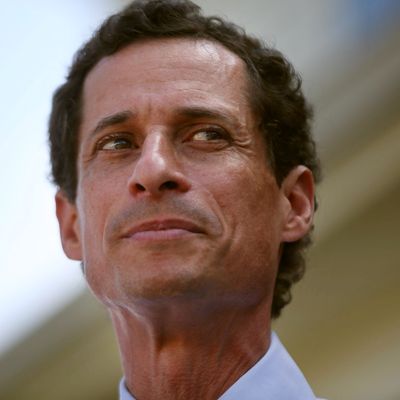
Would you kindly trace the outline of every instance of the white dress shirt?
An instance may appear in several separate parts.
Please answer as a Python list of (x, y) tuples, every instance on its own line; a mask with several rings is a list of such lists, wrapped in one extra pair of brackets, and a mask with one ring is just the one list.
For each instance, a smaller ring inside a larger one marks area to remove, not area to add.
[[(271, 344), (265, 355), (250, 369), (235, 382), (218, 400), (317, 400), (306, 380), (300, 370), (281, 343), (276, 334), (272, 333)], [(133, 396), (129, 393), (122, 378), (119, 389), (120, 395), (120, 400), (135, 400)]]

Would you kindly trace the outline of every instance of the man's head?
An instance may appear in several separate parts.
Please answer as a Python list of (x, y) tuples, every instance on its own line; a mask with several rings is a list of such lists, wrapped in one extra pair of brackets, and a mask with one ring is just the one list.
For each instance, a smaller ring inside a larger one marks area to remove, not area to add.
[[(104, 289), (105, 281), (119, 280), (118, 285), (134, 285), (143, 278), (158, 293), (168, 280), (171, 294), (183, 291), (187, 281), (201, 293), (208, 281), (221, 288), (221, 280), (230, 280), (231, 287), (249, 287), (254, 276), (259, 276), (257, 284), (275, 285), (272, 313), (275, 317), (290, 299), (290, 286), (302, 276), (304, 266), (301, 250), (307, 245), (311, 214), (306, 226), (295, 227), (296, 214), (305, 203), (299, 193), (310, 191), (310, 170), (318, 180), (319, 171), (309, 127), (310, 113), (300, 89), (300, 82), (289, 64), (280, 53), (265, 46), (236, 27), (219, 19), (202, 16), (197, 6), (187, 1), (142, 1), (134, 3), (119, 14), (110, 18), (78, 53), (66, 82), (55, 94), (50, 122), (50, 138), (54, 181), (60, 188), (58, 214), (64, 226), (63, 238), (76, 236), (75, 250), (69, 250), (70, 256), (85, 261), (89, 283), (103, 300), (112, 296), (114, 282)], [(194, 237), (156, 239), (152, 242), (148, 232), (156, 230), (154, 226), (140, 227), (137, 222), (154, 224), (160, 217), (172, 227), (168, 234), (180, 235), (182, 230), (192, 233)], [(129, 264), (140, 262), (158, 269), (158, 282), (150, 268), (136, 270), (132, 275), (125, 275)], [(188, 268), (177, 272), (176, 257)], [(297, 208), (288, 228), (289, 209)], [(241, 264), (244, 271), (230, 269), (233, 264)], [(253, 274), (245, 272), (250, 259), (252, 264)], [(220, 259), (223, 273), (214, 269)], [(151, 261), (148, 254), (149, 242), (152, 247)], [(272, 269), (279, 263), (278, 272)]]

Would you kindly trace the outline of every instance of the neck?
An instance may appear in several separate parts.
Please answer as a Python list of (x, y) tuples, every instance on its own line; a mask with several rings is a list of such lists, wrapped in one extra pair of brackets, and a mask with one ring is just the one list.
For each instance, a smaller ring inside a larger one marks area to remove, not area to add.
[(183, 399), (215, 399), (222, 395), (229, 387), (264, 355), (270, 344), (270, 303), (266, 302), (242, 308), (233, 307), (207, 311), (197, 303), (186, 302), (178, 306), (143, 306), (131, 308), (112, 308), (111, 314), (118, 339), (127, 387), (137, 400), (170, 399), (178, 400)]

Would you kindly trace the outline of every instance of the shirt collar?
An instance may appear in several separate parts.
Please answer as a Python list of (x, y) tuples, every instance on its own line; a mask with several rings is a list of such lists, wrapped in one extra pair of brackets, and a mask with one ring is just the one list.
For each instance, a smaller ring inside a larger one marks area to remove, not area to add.
[[(218, 400), (236, 400), (240, 399), (253, 400), (317, 400), (301, 371), (287, 352), (274, 332), (271, 338), (271, 344), (266, 354), (249, 370), (234, 383)], [(127, 390), (123, 378), (119, 385), (120, 400), (135, 400), (133, 396)]]

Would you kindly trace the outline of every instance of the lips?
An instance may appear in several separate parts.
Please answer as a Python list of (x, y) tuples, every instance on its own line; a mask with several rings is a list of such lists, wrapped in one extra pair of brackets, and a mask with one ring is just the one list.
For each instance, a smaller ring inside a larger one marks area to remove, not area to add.
[(151, 240), (152, 239), (171, 239), (180, 237), (191, 234), (201, 234), (206, 232), (203, 229), (193, 222), (179, 219), (157, 219), (155, 220), (147, 221), (137, 224), (123, 234), (123, 238)]

